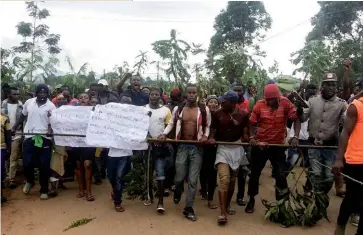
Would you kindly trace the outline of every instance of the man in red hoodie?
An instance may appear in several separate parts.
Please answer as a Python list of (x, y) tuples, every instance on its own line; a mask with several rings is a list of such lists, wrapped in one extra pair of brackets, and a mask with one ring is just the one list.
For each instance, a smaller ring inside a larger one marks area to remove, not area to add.
[(265, 86), (264, 93), (264, 99), (258, 101), (252, 111), (250, 118), (250, 144), (253, 146), (251, 152), (251, 172), (248, 189), (249, 201), (245, 209), (246, 213), (253, 213), (254, 209), (255, 201), (254, 197), (258, 194), (259, 180), (262, 171), (268, 159), (270, 160), (275, 170), (276, 190), (275, 195), (278, 200), (288, 196), (288, 192), (286, 191), (288, 188), (286, 177), (287, 166), (285, 152), (285, 148), (272, 147), (268, 147), (269, 144), (285, 144), (286, 124), (287, 119), (294, 121), (295, 136), (290, 139), (292, 146), (297, 146), (301, 126), (294, 106), (287, 98), (280, 96), (279, 87), (275, 84), (269, 84)]

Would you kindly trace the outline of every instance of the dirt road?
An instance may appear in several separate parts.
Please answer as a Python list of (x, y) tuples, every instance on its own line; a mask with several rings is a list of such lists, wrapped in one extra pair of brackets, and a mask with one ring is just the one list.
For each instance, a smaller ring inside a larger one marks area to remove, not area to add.
[[(166, 215), (160, 215), (155, 212), (156, 204), (146, 208), (140, 200), (133, 201), (125, 200), (126, 211), (118, 214), (113, 208), (113, 204), (109, 197), (110, 187), (106, 179), (101, 186), (92, 186), (96, 198), (95, 202), (88, 202), (84, 199), (76, 199), (77, 187), (76, 182), (66, 183), (68, 189), (60, 191), (58, 197), (45, 201), (40, 201), (37, 187), (32, 190), (29, 196), (23, 195), (20, 187), (13, 191), (6, 190), (6, 194), (9, 200), (2, 208), (2, 234), (9, 235), (55, 235), (59, 234), (84, 235), (117, 235), (121, 234), (140, 235), (201, 235), (205, 234), (212, 235), (222, 234), (227, 235), (231, 234), (258, 235), (278, 235), (282, 234), (305, 235), (332, 235), (341, 199), (331, 195), (331, 205), (329, 209), (330, 224), (326, 221), (321, 221), (315, 227), (304, 229), (300, 227), (282, 228), (280, 226), (264, 220), (264, 209), (262, 204), (258, 201), (255, 214), (251, 215), (244, 213), (244, 207), (238, 207), (235, 203), (235, 197), (232, 205), (237, 211), (236, 215), (229, 217), (229, 223), (223, 227), (217, 226), (216, 221), (218, 210), (211, 210), (206, 207), (206, 202), (197, 197), (195, 207), (198, 220), (194, 222), (189, 221), (183, 217), (181, 212), (184, 206), (184, 200), (178, 205), (173, 205), (172, 196), (165, 199)], [(270, 176), (271, 169), (266, 167), (261, 179), (260, 196), (271, 201), (274, 196), (273, 180)], [(79, 219), (96, 217), (96, 219), (85, 225), (62, 232), (69, 226), (71, 222)], [(347, 234), (354, 234), (355, 228), (349, 224)], [(219, 198), (215, 196), (215, 203)]]

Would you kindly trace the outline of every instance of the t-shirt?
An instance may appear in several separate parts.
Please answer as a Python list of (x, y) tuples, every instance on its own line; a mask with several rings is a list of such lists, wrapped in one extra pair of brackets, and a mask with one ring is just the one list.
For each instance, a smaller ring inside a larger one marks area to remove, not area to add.
[(237, 103), (237, 107), (247, 112), (249, 112), (249, 100), (245, 99), (244, 100), (242, 103), (238, 104)]
[(16, 114), (18, 106), (18, 104), (13, 104), (7, 103), (8, 113), (8, 115), (10, 122), (11, 129), (14, 124), (15, 124), (16, 120)]
[(258, 101), (254, 107), (251, 114), (250, 119), (250, 124), (253, 126), (257, 126), (256, 139), (261, 142), (266, 142), (272, 144), (282, 144), (285, 142), (286, 128), (286, 122), (289, 117), (293, 122), (297, 119), (297, 115), (296, 110), (293, 104), (286, 98), (281, 96), (279, 99), (279, 107), (275, 110), (271, 109), (271, 107), (267, 105), (265, 99)]
[[(302, 123), (301, 124), (301, 129), (299, 135), (299, 140), (308, 140), (309, 136), (308, 127), (308, 120)], [(293, 137), (295, 136), (294, 127), (294, 123), (293, 123), (291, 128), (289, 132), (289, 137)]]
[(171, 117), (171, 113), (169, 108), (164, 106), (160, 107), (157, 109), (153, 109), (148, 105), (146, 105), (146, 109), (147, 107), (151, 112), (152, 113), (150, 117), (149, 128), (149, 132), (151, 136), (151, 137), (155, 138), (162, 134)]
[[(10, 128), (14, 127), (13, 126), (16, 122), (16, 118), (17, 114), (18, 104), (13, 104), (7, 103), (8, 115), (10, 123)], [(12, 137), (13, 140), (18, 139), (22, 138), (21, 137), (20, 135), (16, 135)], [(17, 132), (21, 132), (19, 129)]]
[[(24, 105), (22, 112), (24, 116), (27, 116), (27, 121), (24, 128), (24, 133), (47, 133), (50, 122), (48, 115), (48, 112), (53, 110), (56, 109), (55, 105), (49, 100), (47, 99), (46, 103), (40, 106), (39, 107), (36, 101), (37, 97), (27, 100)], [(25, 138), (29, 138), (33, 136), (30, 135), (26, 135)], [(50, 137), (42, 136), (45, 138), (49, 138)]]
[(133, 154), (132, 151), (133, 150), (129, 150), (114, 148), (110, 148), (109, 151), (108, 156), (111, 157), (122, 157), (131, 156)]

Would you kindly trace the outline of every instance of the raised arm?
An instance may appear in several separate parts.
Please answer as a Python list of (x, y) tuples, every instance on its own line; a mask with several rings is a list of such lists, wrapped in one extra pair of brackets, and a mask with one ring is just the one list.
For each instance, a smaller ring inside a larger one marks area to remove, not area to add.
[(351, 70), (352, 62), (349, 60), (345, 60), (344, 62), (344, 66), (343, 83), (343, 96), (342, 98), (347, 101), (350, 97), (350, 91), (349, 87), (350, 87), (349, 75)]

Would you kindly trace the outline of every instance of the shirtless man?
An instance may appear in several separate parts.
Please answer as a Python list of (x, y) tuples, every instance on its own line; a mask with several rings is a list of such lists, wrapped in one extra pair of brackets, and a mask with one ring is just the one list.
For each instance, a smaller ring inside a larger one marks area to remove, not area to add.
[[(175, 136), (175, 140), (188, 140), (204, 142), (208, 140), (209, 133), (210, 131), (211, 117), (208, 107), (202, 106), (198, 107), (196, 100), (197, 98), (197, 87), (193, 84), (189, 84), (186, 88), (186, 102), (181, 104), (180, 106), (176, 106), (173, 110), (172, 117), (164, 131), (158, 138), (165, 141), (167, 135), (172, 131), (174, 127), (176, 131)], [(180, 144), (178, 147), (175, 165), (176, 169), (175, 182), (174, 204), (178, 204), (181, 198), (184, 179), (185, 174), (188, 172), (188, 193), (186, 199), (186, 206), (184, 209), (183, 213), (189, 220), (196, 221), (196, 217), (193, 209), (193, 205), (195, 198), (198, 180), (199, 175), (202, 163), (202, 152), (200, 147), (190, 144)], [(188, 171), (186, 170), (188, 166)]]

